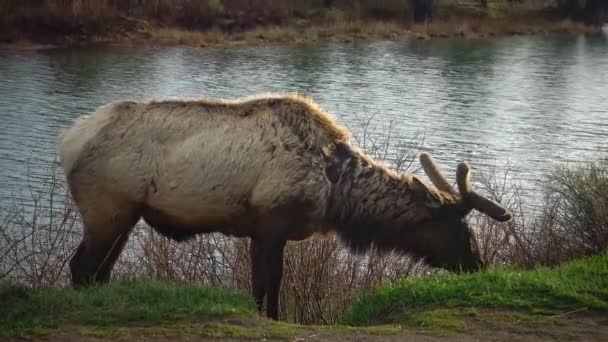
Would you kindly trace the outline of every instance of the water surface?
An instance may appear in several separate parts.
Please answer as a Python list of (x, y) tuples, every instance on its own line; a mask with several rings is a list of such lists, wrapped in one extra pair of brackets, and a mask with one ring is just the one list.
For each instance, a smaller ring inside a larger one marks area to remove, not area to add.
[(369, 43), (215, 48), (101, 48), (49, 50), (32, 52), (0, 50), (0, 204), (29, 198), (30, 189), (39, 189), (55, 156), (55, 141), (60, 130), (67, 128), (79, 115), (93, 111), (96, 106), (118, 99), (143, 99), (153, 97), (210, 96), (233, 97), (271, 91), (297, 91), (312, 97), (360, 135), (367, 119), (373, 115), (372, 125), (378, 130), (391, 133), (393, 142), (424, 139), (424, 146), (452, 172), (458, 160), (468, 160), (477, 170), (510, 167), (510, 177), (519, 180), (533, 194), (540, 179), (558, 163), (581, 161), (608, 151), (608, 36), (594, 36), (550, 36), (508, 37), (489, 40), (382, 41)]

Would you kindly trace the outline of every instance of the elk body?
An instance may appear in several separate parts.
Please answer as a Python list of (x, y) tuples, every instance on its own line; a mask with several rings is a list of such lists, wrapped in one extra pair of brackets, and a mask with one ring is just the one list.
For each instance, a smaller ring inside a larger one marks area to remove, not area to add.
[(60, 137), (59, 147), (61, 160), (72, 196), (81, 214), (84, 225), (83, 239), (70, 262), (72, 280), (75, 285), (107, 281), (134, 225), (142, 218), (159, 233), (178, 241), (186, 240), (200, 233), (220, 232), (232, 236), (251, 238), (252, 288), (259, 310), (266, 296), (267, 316), (277, 320), (279, 293), (283, 269), (283, 254), (286, 241), (307, 239), (316, 233), (334, 233), (355, 252), (364, 252), (372, 247), (400, 252), (426, 259), (431, 265), (454, 270), (477, 270), (481, 264), (474, 236), (463, 218), (474, 208), (500, 221), (510, 220), (510, 214), (497, 204), (477, 194), (470, 186), (468, 165), (461, 163), (457, 170), (458, 193), (446, 180), (428, 154), (421, 155), (421, 163), (434, 187), (407, 173), (398, 174), (351, 145), (348, 131), (310, 100), (294, 95), (279, 94), (232, 100), (173, 100), (144, 102), (122, 101), (99, 107), (93, 114), (81, 118)]

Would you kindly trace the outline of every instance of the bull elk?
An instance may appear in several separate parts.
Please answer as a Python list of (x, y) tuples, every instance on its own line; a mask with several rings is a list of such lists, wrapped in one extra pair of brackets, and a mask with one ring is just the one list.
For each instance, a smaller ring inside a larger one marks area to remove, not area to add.
[(277, 320), (280, 283), (282, 278), (284, 248), (287, 240), (303, 240), (315, 234), (335, 233), (353, 252), (363, 252), (373, 248), (404, 253), (426, 260), (430, 265), (456, 271), (473, 271), (482, 266), (474, 235), (464, 218), (473, 208), (499, 221), (508, 221), (512, 216), (498, 204), (476, 193), (471, 186), (467, 163), (459, 164), (456, 173), (458, 192), (451, 186), (428, 154), (420, 155), (421, 164), (434, 187), (408, 173), (397, 173), (350, 144), (350, 133), (311, 100), (292, 94), (273, 94), (233, 100), (213, 99), (152, 101), (146, 102), (118, 101), (99, 107), (93, 114), (81, 117), (59, 139), (60, 156), (71, 194), (81, 214), (84, 226), (83, 239), (69, 263), (74, 286), (109, 281), (112, 269), (124, 246), (134, 225), (142, 218), (159, 233), (178, 241), (186, 240), (200, 233), (220, 232), (231, 236), (251, 238), (252, 288), (259, 310), (266, 296), (267, 316)]

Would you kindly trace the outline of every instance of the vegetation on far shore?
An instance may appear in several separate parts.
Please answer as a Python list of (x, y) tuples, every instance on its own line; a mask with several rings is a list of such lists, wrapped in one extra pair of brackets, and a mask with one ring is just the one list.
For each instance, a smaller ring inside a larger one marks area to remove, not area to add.
[[(441, 274), (428, 277), (417, 277), (379, 286), (369, 294), (356, 301), (342, 318), (343, 325), (305, 326), (269, 321), (256, 315), (255, 306), (251, 297), (239, 291), (198, 285), (180, 285), (157, 281), (122, 281), (105, 286), (81, 289), (44, 287), (38, 288), (5, 285), (0, 287), (0, 336), (15, 336), (49, 334), (59, 328), (74, 327), (77, 334), (96, 336), (114, 335), (123, 333), (138, 334), (199, 335), (213, 337), (267, 338), (287, 338), (303, 330), (337, 333), (344, 332), (359, 332), (369, 334), (398, 334), (403, 327), (445, 330), (459, 332), (465, 331), (463, 317), (484, 315), (478, 319), (539, 322), (582, 311), (588, 311), (603, 314), (608, 312), (608, 255), (604, 254), (582, 259), (552, 268), (543, 267), (529, 270), (499, 268), (468, 275)], [(487, 314), (484, 309), (493, 309), (493, 314)], [(378, 325), (361, 328), (355, 326)]]
[(600, 31), (600, 26), (585, 20), (584, 9), (571, 5), (569, 0), (558, 0), (551, 2), (532, 0), (513, 1), (505, 0), (487, 0), (428, 1), (433, 7), (417, 9), (415, 3), (426, 3), (413, 0), (369, 0), (347, 1), (334, 0), (276, 1), (271, 0), (251, 2), (239, 0), (181, 0), (177, 1), (157, 0), (136, 1), (92, 0), (28, 0), (22, 1), (0, 0), (0, 42), (16, 46), (39, 44), (72, 45), (95, 43), (140, 44), (183, 44), (199, 46), (261, 42), (303, 42), (323, 40), (336, 40), (344, 42), (369, 38), (394, 38), (408, 35), (423, 39), (434, 37), (479, 37), (509, 34), (527, 34), (557, 32), (589, 33)]

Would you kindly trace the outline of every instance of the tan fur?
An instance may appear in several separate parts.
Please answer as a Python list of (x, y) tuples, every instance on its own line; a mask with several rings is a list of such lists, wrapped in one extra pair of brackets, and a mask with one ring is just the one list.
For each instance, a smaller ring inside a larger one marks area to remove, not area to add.
[(95, 136), (103, 126), (111, 122), (112, 118), (112, 113), (114, 108), (113, 104), (102, 106), (96, 111), (97, 115), (84, 115), (77, 119), (71, 129), (61, 134), (59, 138), (60, 150), (60, 160), (66, 174), (70, 173), (74, 163), (87, 142)]
[(332, 144), (349, 141), (349, 133), (317, 105), (306, 98), (291, 94), (270, 95), (231, 100), (204, 99), (152, 101), (144, 102), (122, 101), (100, 107), (95, 113), (78, 120), (74, 126), (64, 134), (60, 146), (60, 156), (74, 196), (84, 216), (107, 205), (108, 209), (106, 215), (113, 216), (111, 203), (124, 203), (149, 207), (167, 214), (174, 229), (198, 229), (202, 232), (227, 229), (242, 229), (231, 233), (238, 235), (250, 235), (252, 227), (221, 227), (238, 221), (260, 215), (278, 205), (304, 198), (320, 205), (312, 210), (320, 218), (323, 214), (327, 186), (321, 165), (323, 149)]

